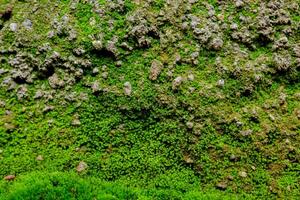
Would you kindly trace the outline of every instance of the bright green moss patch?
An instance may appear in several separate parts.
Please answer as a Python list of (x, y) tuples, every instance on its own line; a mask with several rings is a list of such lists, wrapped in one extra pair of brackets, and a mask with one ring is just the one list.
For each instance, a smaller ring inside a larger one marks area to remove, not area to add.
[[(239, 197), (215, 190), (204, 191), (198, 190), (193, 190), (190, 188), (186, 191), (181, 191), (175, 188), (162, 189), (158, 190), (148, 189), (141, 189), (123, 185), (119, 183), (107, 182), (91, 177), (79, 176), (72, 173), (67, 173), (55, 172), (51, 173), (41, 172), (35, 172), (19, 177), (13, 183), (1, 181), (0, 184), (0, 199), (11, 200), (32, 200), (43, 199), (47, 200), (58, 199), (66, 200), (93, 199), (118, 199), (122, 200), (129, 199), (133, 200), (136, 199), (181, 199), (186, 200), (199, 199), (204, 200), (235, 199)], [(246, 195), (244, 199), (248, 199)]]

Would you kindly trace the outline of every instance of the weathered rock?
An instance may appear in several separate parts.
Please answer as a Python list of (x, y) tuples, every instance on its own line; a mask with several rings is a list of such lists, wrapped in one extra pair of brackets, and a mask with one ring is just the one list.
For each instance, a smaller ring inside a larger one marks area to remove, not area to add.
[(295, 60), (295, 64), (299, 69), (300, 65), (300, 58), (296, 58)]
[(18, 100), (22, 100), (23, 98), (27, 97), (27, 94), (28, 90), (26, 86), (25, 85), (21, 85), (23, 86), (20, 86), (17, 92), (17, 94)]
[(100, 85), (98, 81), (94, 81), (96, 82), (92, 83), (92, 87), (91, 85), (92, 91), (94, 94), (100, 92), (101, 90)]
[(36, 158), (37, 161), (43, 161), (44, 159), (42, 155), (38, 155)]
[(108, 41), (106, 45), (106, 50), (110, 52), (116, 57), (118, 56), (119, 52), (116, 46), (116, 41), (112, 40), (113, 41)]
[(16, 23), (11, 23), (9, 26), (11, 31), (16, 32), (18, 29), (18, 24)]
[(231, 153), (229, 160), (235, 162), (239, 159), (238, 158), (236, 155), (232, 154)]
[(235, 5), (238, 9), (239, 8), (243, 7), (245, 3), (241, 0), (236, 0)]
[(193, 16), (190, 16), (191, 21), (190, 24), (192, 29), (196, 29), (196, 27), (197, 27), (201, 20), (196, 16), (192, 15)]
[(274, 64), (275, 68), (279, 71), (284, 71), (288, 70), (291, 66), (291, 57), (288, 55), (281, 55), (275, 54), (274, 57)]
[(49, 76), (48, 80), (50, 87), (55, 88), (53, 89), (57, 88), (65, 86), (64, 85), (64, 81), (59, 79), (57, 74), (55, 73), (50, 77)]
[(108, 72), (103, 72), (101, 75), (103, 79), (107, 79), (108, 77)]
[(299, 58), (300, 58), (300, 45), (296, 45), (293, 47), (293, 51), (296, 57)]
[(55, 31), (52, 30), (48, 32), (47, 37), (50, 39), (54, 37), (55, 35)]
[(8, 175), (4, 177), (4, 180), (8, 181), (12, 181), (17, 177), (15, 175)]
[(54, 106), (45, 106), (43, 110), (44, 113), (54, 110)]
[(199, 1), (197, 0), (189, 0), (190, 5), (191, 4), (193, 4)]
[(196, 28), (193, 30), (195, 37), (195, 38), (199, 40), (201, 44), (207, 44), (208, 42), (211, 38), (213, 34), (211, 30), (207, 27), (203, 28)]
[(7, 91), (10, 91), (16, 88), (17, 85), (15, 81), (13, 81), (11, 77), (6, 77), (8, 78), (5, 78), (2, 82), (3, 85), (7, 86)]
[(72, 121), (72, 123), (70, 123), (74, 126), (78, 126), (82, 124), (81, 123), (78, 117), (75, 117)]
[(102, 71), (106, 71), (108, 67), (105, 65), (104, 64), (101, 68)]
[(274, 115), (270, 114), (269, 113), (269, 117), (271, 121), (275, 121), (276, 119)]
[(69, 36), (68, 37), (69, 40), (75, 40), (77, 37), (77, 31), (75, 29), (71, 29), (68, 33)]
[(117, 61), (116, 64), (117, 67), (121, 67), (123, 63), (122, 61)]
[(189, 27), (189, 23), (187, 22), (183, 22), (181, 26), (182, 30), (188, 30)]
[(29, 67), (26, 65), (21, 64), (21, 65), (17, 66), (19, 67), (19, 69), (15, 69), (11, 71), (12, 75), (12, 78), (18, 83), (32, 83), (32, 70), (27, 68)]
[(238, 173), (240, 177), (245, 178), (247, 177), (247, 173), (245, 171), (241, 171)]
[(193, 74), (189, 74), (188, 76), (188, 80), (191, 81), (193, 81), (195, 77), (194, 76)]
[[(84, 73), (83, 69), (79, 68), (75, 71), (75, 73), (74, 74), (76, 79), (81, 79), (83, 77), (83, 73)], [(64, 84), (64, 82), (61, 82), (61, 88)]]
[(218, 79), (217, 86), (222, 87), (224, 87), (225, 83), (225, 80), (224, 79), (220, 79), (219, 81)]
[(83, 172), (87, 170), (88, 166), (84, 161), (81, 161), (76, 168), (76, 171), (79, 173)]
[(156, 80), (161, 72), (163, 66), (161, 62), (157, 60), (154, 60), (151, 65), (149, 77), (149, 79), (154, 81), (155, 80)]
[[(242, 28), (238, 31), (234, 31), (231, 35), (232, 38), (237, 41), (245, 44), (250, 45), (253, 43), (254, 36), (251, 33), (247, 27), (244, 27)], [(221, 44), (221, 43), (222, 42), (218, 43)], [(218, 48), (218, 45), (217, 46)]]
[(237, 30), (238, 28), (238, 24), (234, 23), (233, 22), (230, 26), (230, 29), (233, 30)]
[(249, 129), (250, 130), (246, 130), (240, 131), (240, 134), (243, 136), (248, 136), (252, 134), (253, 132), (253, 130)]
[(84, 54), (85, 52), (86, 51), (82, 48), (80, 47), (78, 48), (77, 48), (73, 50), (74, 54), (77, 54), (75, 55), (80, 56)]
[(125, 82), (124, 85), (124, 91), (125, 95), (130, 96), (132, 92), (132, 87), (130, 82)]
[(189, 92), (192, 93), (197, 89), (194, 87), (189, 87)]
[(170, 71), (166, 71), (168, 72), (166, 73), (169, 78), (172, 78), (173, 76), (173, 71), (172, 70), (168, 70)]
[(37, 99), (39, 99), (43, 97), (44, 93), (42, 90), (37, 90), (34, 97), (32, 98)]
[(283, 48), (287, 48), (288, 46), (288, 38), (285, 36), (281, 37), (280, 39), (276, 41), (275, 42), (272, 48), (276, 50), (279, 49)]
[(0, 75), (2, 75), (6, 73), (8, 71), (6, 70), (1, 68), (0, 71)]
[(209, 9), (207, 14), (208, 14), (209, 17), (211, 17), (215, 16), (215, 11), (212, 6), (212, 9)]
[(183, 77), (179, 76), (173, 80), (172, 87), (173, 90), (177, 90), (180, 85), (181, 85), (183, 81)]
[(99, 73), (99, 68), (95, 67), (94, 69), (93, 67), (92, 73), (95, 75)]
[(231, 175), (228, 175), (227, 178), (228, 180), (233, 181), (234, 179), (235, 178)]
[(30, 30), (32, 27), (32, 21), (28, 19), (27, 19), (23, 21), (22, 24), (27, 30)]
[(220, 38), (214, 38), (210, 43), (209, 45), (211, 49), (212, 49), (217, 51), (222, 49), (224, 41), (223, 43), (223, 40)]
[(133, 47), (129, 46), (129, 44), (125, 42), (122, 42), (120, 46), (130, 51), (134, 50), (133, 49)]
[(194, 127), (194, 123), (192, 122), (187, 122), (186, 125), (188, 129), (192, 129)]
[(285, 93), (281, 93), (279, 97), (279, 103), (280, 105), (284, 105), (286, 102), (287, 95)]
[(85, 101), (87, 101), (89, 98), (88, 94), (84, 92), (81, 92), (78, 97), (78, 100), (82, 102)]
[(184, 158), (185, 163), (189, 164), (193, 164), (194, 162), (194, 160), (188, 155), (184, 155), (183, 160)]
[(194, 59), (198, 59), (199, 55), (199, 52), (197, 51), (193, 52), (191, 55), (191, 59), (196, 60)]
[(14, 113), (10, 110), (5, 110), (5, 115), (10, 115), (10, 116)]
[(102, 41), (98, 40), (94, 41), (93, 40), (92, 44), (95, 50), (99, 50), (98, 51), (103, 49), (104, 46), (103, 45)]
[(0, 101), (0, 108), (4, 108), (6, 106), (6, 102), (1, 100)]
[(38, 51), (41, 52), (47, 52), (51, 50), (52, 50), (52, 49), (49, 43), (44, 43), (44, 44), (38, 47)]
[(216, 184), (216, 188), (222, 190), (226, 190), (227, 188), (228, 187), (226, 182), (221, 182)]

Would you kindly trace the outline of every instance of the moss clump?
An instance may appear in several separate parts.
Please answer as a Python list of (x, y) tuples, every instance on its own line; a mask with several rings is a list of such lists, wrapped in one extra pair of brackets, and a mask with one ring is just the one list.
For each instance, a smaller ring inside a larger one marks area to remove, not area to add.
[(212, 200), (237, 198), (238, 197), (215, 190), (203, 192), (199, 191), (182, 192), (172, 189), (162, 189), (158, 190), (150, 189), (143, 189), (124, 186), (119, 183), (109, 182), (105, 182), (93, 177), (81, 177), (73, 173), (51, 172), (53, 173), (39, 172), (33, 172), (17, 178), (16, 182), (10, 183), (4, 182), (0, 182), (0, 199), (13, 200), (34, 200), (43, 199), (47, 200), (58, 199), (68, 200), (91, 199), (133, 199), (182, 199), (186, 200), (193, 199), (212, 199)]

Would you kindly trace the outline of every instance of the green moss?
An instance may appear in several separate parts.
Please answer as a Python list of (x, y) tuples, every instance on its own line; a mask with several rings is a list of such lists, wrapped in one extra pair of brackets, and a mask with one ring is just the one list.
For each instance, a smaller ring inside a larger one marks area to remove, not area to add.
[[(69, 56), (77, 58), (73, 53), (74, 48), (83, 47), (87, 53), (82, 57), (92, 62), (92, 67), (84, 68), (84, 78), (76, 81), (71, 90), (57, 90), (53, 100), (32, 99), (38, 89), (51, 90), (47, 79), (28, 84), (28, 98), (19, 101), (16, 94), (17, 88), (12, 91), (6, 91), (6, 86), (0, 86), (0, 100), (7, 104), (0, 109), (0, 175), (17, 174), (16, 183), (1, 181), (0, 192), (2, 199), (37, 199), (43, 195), (44, 199), (227, 199), (286, 198), (296, 199), (299, 194), (298, 179), (299, 163), (299, 118), (295, 113), (300, 109), (299, 100), (299, 70), (293, 62), (294, 70), (280, 73), (274, 71), (272, 64), (272, 44), (261, 44), (257, 38), (255, 26), (250, 30), (254, 37), (255, 48), (232, 40), (231, 31), (227, 29), (223, 31), (224, 49), (217, 51), (213, 51), (199, 44), (191, 30), (181, 31), (178, 25), (185, 11), (180, 3), (176, 19), (166, 22), (149, 18), (153, 13), (158, 14), (161, 9), (166, 6), (164, 1), (153, 1), (145, 12), (147, 26), (156, 25), (161, 34), (179, 32), (180, 37), (173, 42), (169, 40), (165, 46), (161, 45), (161, 38), (148, 36), (152, 42), (150, 47), (138, 48), (136, 38), (125, 38), (129, 31), (130, 25), (126, 18), (141, 7), (130, 1), (125, 1), (124, 11), (119, 11), (108, 8), (108, 1), (99, 1), (100, 6), (107, 12), (101, 17), (88, 2), (80, 1), (74, 11), (70, 9), (71, 1), (56, 2), (44, 0), (36, 12), (30, 13), (34, 3), (30, 1), (22, 1), (14, 2), (14, 15), (5, 24), (6, 28), (12, 21), (21, 24), (27, 17), (33, 21), (33, 30), (21, 29), (15, 33), (2, 28), (1, 49), (8, 49), (21, 41), (20, 52), (29, 53), (41, 63), (55, 51), (59, 52), (66, 61)], [(228, 17), (233, 16), (233, 21), (241, 25), (240, 15), (248, 16), (254, 21), (258, 15), (252, 12), (258, 6), (258, 1), (250, 3), (247, 7), (237, 10), (233, 3), (225, 3), (224, 8), (218, 6), (218, 1), (206, 1), (215, 7), (216, 15), (223, 14), (225, 23), (232, 24)], [(68, 35), (58, 35), (51, 39), (47, 38), (48, 31), (52, 30), (51, 21), (56, 17), (59, 21), (65, 15), (69, 17), (69, 23), (79, 35), (74, 41), (68, 40)], [(92, 40), (103, 39), (104, 44), (114, 37), (119, 37), (117, 47), (120, 54), (117, 58), (104, 53), (93, 51)], [(207, 21), (207, 9), (203, 2), (196, 2), (189, 12), (203, 20), (202, 27)], [(161, 73), (156, 81), (149, 80), (150, 67), (154, 59), (160, 60), (164, 65)], [(195, 75), (194, 81), (185, 80), (176, 91), (172, 90), (172, 81), (179, 75), (186, 79), (189, 74)], [(89, 167), (81, 177), (73, 174), (79, 161), (85, 161)], [(8, 62), (15, 54), (1, 53), (1, 68), (12, 70)], [(87, 83), (98, 81), (101, 87), (109, 90), (94, 95)], [(72, 93), (77, 97), (81, 93), (86, 93), (88, 100), (65, 101), (64, 96)], [(100, 73), (93, 76), (92, 69), (97, 66), (101, 72), (103, 64), (107, 66), (108, 78), (103, 80)], [(126, 81), (131, 82), (133, 92), (131, 96), (124, 96), (123, 88)], [(50, 52), (38, 54), (38, 47), (48, 42), (52, 48)], [(199, 52), (198, 65), (185, 60), (195, 51)], [(226, 182), (228, 188), (224, 192), (214, 189), (219, 182)], [(119, 46), (123, 40), (135, 48), (129, 52)], [(291, 13), (293, 25), (299, 22), (299, 13)], [(298, 43), (298, 35), (289, 36), (290, 45)], [(275, 30), (276, 39), (280, 38), (283, 26), (278, 26)], [(179, 63), (173, 64), (176, 52), (183, 58)], [(71, 124), (76, 115), (82, 124), (76, 126)], [(233, 42), (237, 43), (243, 54), (232, 49)], [(286, 102), (280, 105), (280, 97), (283, 93), (287, 95)], [(46, 105), (53, 105), (54, 109), (47, 112), (42, 111)], [(225, 79), (224, 87), (216, 85), (219, 79)], [(247, 178), (240, 177), (240, 171), (247, 171)], [(0, 84), (7, 78), (8, 74), (3, 74), (0, 78)], [(5, 8), (11, 1), (4, 1), (0, 8)], [(44, 161), (36, 161), (37, 155), (43, 155)], [(122, 67), (115, 66), (117, 59), (122, 61)], [(193, 122), (194, 128), (187, 128), (187, 122)], [(242, 132), (250, 130), (251, 134), (243, 136)], [(216, 59), (221, 57), (221, 63), (217, 66)], [(109, 20), (113, 20), (113, 27), (109, 27)], [(56, 72), (64, 70), (59, 66)], [(171, 70), (174, 76), (167, 75)], [(262, 79), (256, 82), (257, 75)], [(230, 159), (233, 154), (237, 159)]]
[[(35, 172), (19, 177), (18, 176), (16, 181), (12, 183), (1, 181), (0, 184), (0, 199), (12, 200), (16, 200), (20, 199), (24, 200), (31, 199), (29, 200), (42, 199), (62, 199), (66, 200), (77, 199), (130, 199), (180, 199), (188, 200), (193, 199), (204, 199), (202, 200), (210, 199), (214, 200), (223, 199), (229, 199), (238, 198), (238, 196), (231, 195), (215, 190), (203, 191), (199, 190), (195, 190), (188, 192), (178, 190), (178, 188), (167, 188), (158, 190), (129, 187), (118, 183), (110, 182), (106, 182), (96, 178), (91, 177), (79, 176), (73, 173), (67, 173), (55, 172), (51, 173), (43, 172)], [(179, 188), (183, 188), (180, 185)]]

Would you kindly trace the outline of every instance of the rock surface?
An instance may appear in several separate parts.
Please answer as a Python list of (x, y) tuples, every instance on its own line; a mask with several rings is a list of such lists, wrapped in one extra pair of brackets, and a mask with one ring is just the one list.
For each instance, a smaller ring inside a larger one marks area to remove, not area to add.
[(77, 165), (76, 170), (78, 173), (81, 173), (87, 170), (88, 166), (84, 161), (82, 161)]

